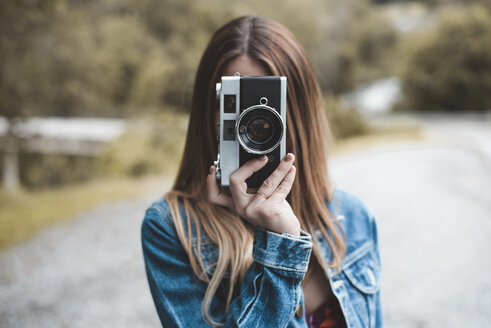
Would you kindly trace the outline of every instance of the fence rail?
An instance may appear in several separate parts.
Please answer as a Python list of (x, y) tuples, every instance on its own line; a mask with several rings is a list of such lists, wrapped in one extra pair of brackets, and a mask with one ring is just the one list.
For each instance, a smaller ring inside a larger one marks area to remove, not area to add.
[(8, 120), (0, 116), (0, 148), (3, 154), (3, 186), (7, 191), (17, 190), (19, 186), (18, 152), (23, 152), (72, 155), (79, 156), (98, 156), (103, 151), (105, 144), (117, 138), (125, 131), (126, 124), (124, 119), (98, 118), (90, 118), (34, 117), (26, 119), (16, 119)]

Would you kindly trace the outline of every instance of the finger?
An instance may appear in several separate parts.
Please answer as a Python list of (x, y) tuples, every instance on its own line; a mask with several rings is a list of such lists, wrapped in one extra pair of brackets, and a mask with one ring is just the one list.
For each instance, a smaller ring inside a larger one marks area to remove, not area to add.
[(283, 160), (278, 166), (271, 174), (262, 184), (259, 189), (259, 192), (266, 196), (268, 199), (272, 195), (288, 173), (294, 162), (295, 158), (293, 154), (288, 153)]
[(287, 195), (290, 193), (296, 174), (296, 167), (292, 166), (283, 180), (280, 184), (268, 199), (269, 200), (275, 202), (280, 202), (286, 199)]
[(262, 156), (248, 161), (234, 172), (230, 176), (231, 180), (233, 178), (238, 180), (239, 181), (244, 181), (251, 176), (252, 176), (253, 173), (258, 171), (262, 168), (267, 164), (267, 156), (264, 155)]
[(246, 179), (248, 178), (265, 166), (267, 162), (267, 156), (261, 156), (261, 157), (250, 160), (243, 165), (230, 175), (230, 190), (233, 195), (246, 196), (251, 196), (247, 192), (247, 186)]
[(251, 202), (249, 206), (252, 206), (252, 208), (257, 208), (268, 199), (265, 195), (261, 194), (262, 193), (258, 190), (255, 195), (253, 200)]
[(225, 194), (221, 192), (218, 186), (215, 174), (216, 170), (215, 166), (211, 166), (210, 171), (207, 177), (207, 196), (209, 201), (214, 204), (224, 206), (232, 209), (234, 208), (234, 204), (231, 196)]

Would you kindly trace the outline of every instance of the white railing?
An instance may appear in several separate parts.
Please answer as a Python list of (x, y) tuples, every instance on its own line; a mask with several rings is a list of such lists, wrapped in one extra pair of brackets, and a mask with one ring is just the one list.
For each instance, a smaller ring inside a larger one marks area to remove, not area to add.
[(18, 152), (26, 152), (60, 154), (84, 156), (97, 156), (103, 151), (104, 145), (120, 136), (125, 130), (125, 121), (121, 119), (101, 118), (92, 118), (34, 117), (26, 119), (17, 119), (9, 121), (0, 116), (0, 147), (3, 153), (3, 185), (6, 190), (16, 190), (19, 186)]

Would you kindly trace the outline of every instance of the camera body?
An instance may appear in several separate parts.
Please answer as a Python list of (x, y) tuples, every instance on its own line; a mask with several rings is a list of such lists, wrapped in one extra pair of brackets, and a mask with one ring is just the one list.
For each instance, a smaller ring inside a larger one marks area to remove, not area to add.
[(230, 184), (229, 178), (232, 173), (249, 160), (264, 155), (268, 156), (268, 163), (261, 169), (246, 180), (248, 188), (254, 189), (259, 188), (262, 183), (276, 168), (285, 156), (286, 148), (286, 77), (281, 76), (224, 76), (217, 85), (217, 97), (220, 101), (219, 141), (218, 146), (218, 157), (215, 163), (217, 183), (223, 188), (228, 189)]

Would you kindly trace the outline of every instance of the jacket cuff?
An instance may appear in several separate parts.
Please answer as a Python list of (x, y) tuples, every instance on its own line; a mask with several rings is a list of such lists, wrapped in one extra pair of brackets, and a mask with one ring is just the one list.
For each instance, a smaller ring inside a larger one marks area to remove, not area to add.
[(279, 234), (258, 227), (254, 227), (254, 236), (253, 259), (257, 262), (269, 267), (289, 271), (305, 273), (308, 269), (308, 265), (312, 248), (311, 235), (302, 230), (300, 236), (295, 236), (287, 233)]

